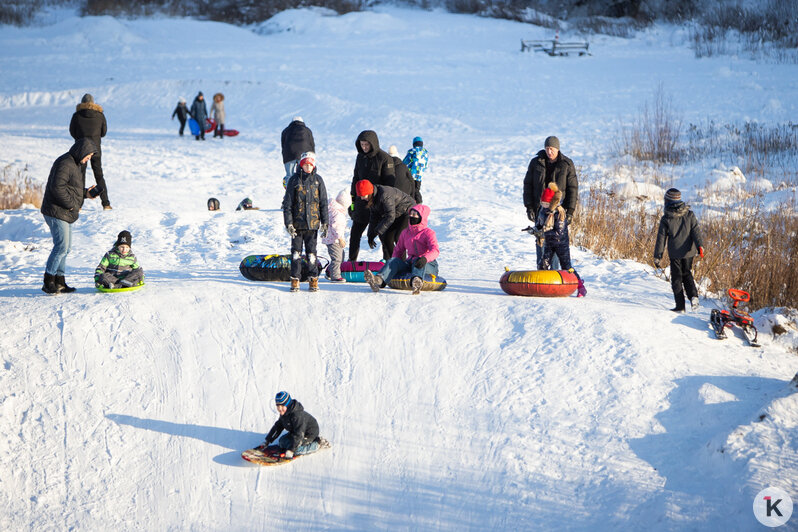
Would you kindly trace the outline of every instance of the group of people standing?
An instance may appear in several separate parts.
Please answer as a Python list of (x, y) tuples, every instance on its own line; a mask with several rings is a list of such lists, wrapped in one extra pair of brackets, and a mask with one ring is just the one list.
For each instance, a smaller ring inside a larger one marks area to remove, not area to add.
[[(177, 105), (172, 114), (172, 121), (176, 116), (180, 122), (179, 135), (183, 136), (186, 123), (192, 117), (197, 123), (199, 127), (199, 132), (195, 137), (196, 140), (205, 140), (205, 125), (206, 121), (209, 117), (208, 110), (203, 92), (201, 90), (196, 96), (190, 108), (187, 106), (185, 98), (180, 97)], [(211, 107), (211, 114), (215, 123), (214, 132), (214, 138), (224, 138), (226, 115), (224, 104), (224, 95), (220, 92), (213, 95), (213, 103)]]

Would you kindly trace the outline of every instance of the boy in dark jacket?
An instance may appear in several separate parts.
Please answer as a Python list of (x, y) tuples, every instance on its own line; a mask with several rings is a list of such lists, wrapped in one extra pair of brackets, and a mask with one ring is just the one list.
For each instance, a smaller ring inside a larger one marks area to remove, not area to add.
[(266, 436), (265, 443), (267, 447), (284, 431), (288, 432), (279, 438), (277, 445), (282, 451), (282, 456), (287, 459), (291, 459), (296, 455), (303, 455), (315, 452), (321, 447), (329, 447), (329, 443), (319, 436), (319, 425), (315, 418), (305, 411), (301, 403), (293, 398), (285, 391), (276, 393), (275, 402), (280, 417), (276, 422)]
[(542, 235), (543, 242), (539, 245), (542, 249), (540, 269), (549, 271), (554, 254), (559, 260), (561, 269), (574, 273), (578, 280), (578, 288), (577, 297), (585, 297), (586, 291), (582, 279), (572, 267), (570, 255), (568, 223), (565, 209), (560, 205), (562, 194), (555, 182), (551, 182), (541, 195), (538, 214), (535, 227)]
[(297, 172), (288, 180), (282, 206), (285, 226), (291, 238), (291, 292), (298, 292), (302, 266), (301, 253), (304, 245), (307, 260), (309, 264), (309, 291), (314, 292), (318, 291), (318, 267), (316, 259), (317, 237), (320, 230), (322, 237), (326, 236), (329, 220), (327, 191), (323, 180), (316, 170), (316, 158), (314, 152), (308, 152), (301, 155)]
[(698, 293), (692, 273), (692, 264), (696, 255), (704, 256), (701, 236), (696, 216), (681, 199), (681, 193), (678, 189), (672, 188), (665, 193), (665, 209), (659, 225), (654, 252), (654, 265), (659, 268), (666, 242), (670, 263), (671, 284), (676, 305), (671, 311), (683, 313), (685, 309), (685, 291), (691, 303), (692, 310), (696, 310), (699, 306)]

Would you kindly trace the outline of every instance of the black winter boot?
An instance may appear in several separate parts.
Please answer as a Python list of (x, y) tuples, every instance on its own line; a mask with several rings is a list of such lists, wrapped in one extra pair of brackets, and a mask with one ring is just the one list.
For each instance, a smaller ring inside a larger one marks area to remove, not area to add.
[(45, 273), (44, 276), (44, 282), (41, 290), (48, 294), (55, 294), (59, 291), (55, 283), (55, 276)]
[(56, 288), (57, 288), (59, 292), (66, 293), (71, 293), (76, 291), (76, 288), (70, 287), (66, 284), (64, 276), (55, 275), (57, 276), (54, 276)]
[(670, 310), (678, 313), (685, 313), (685, 296), (683, 292), (678, 293), (680, 294), (674, 294), (674, 298), (676, 303), (675, 307)]

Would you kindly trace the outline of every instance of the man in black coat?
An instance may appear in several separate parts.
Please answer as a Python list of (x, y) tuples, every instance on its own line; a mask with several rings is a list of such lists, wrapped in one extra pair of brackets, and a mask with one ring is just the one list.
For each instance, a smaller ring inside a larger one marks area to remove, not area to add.
[(66, 285), (65, 278), (65, 270), (66, 258), (71, 248), (72, 234), (72, 225), (78, 218), (85, 197), (96, 198), (92, 189), (85, 189), (85, 165), (98, 150), (89, 138), (81, 138), (75, 142), (69, 151), (56, 159), (50, 171), (40, 211), (50, 229), (54, 245), (46, 265), (42, 290), (48, 294), (73, 292), (75, 289)]
[[(540, 205), (540, 197), (550, 182), (555, 182), (563, 194), (561, 206), (565, 209), (566, 217), (566, 223), (570, 223), (578, 201), (578, 182), (573, 161), (560, 152), (560, 143), (558, 138), (554, 136), (548, 136), (544, 143), (544, 150), (539, 151), (535, 157), (530, 161), (524, 180), (523, 199), (529, 221), (535, 222)], [(537, 261), (539, 269), (543, 250), (536, 244)], [(557, 265), (553, 264), (551, 268), (555, 269)]]
[(370, 212), (370, 217), (368, 235), (368, 244), (371, 249), (376, 247), (375, 237), (379, 237), (382, 244), (383, 258), (387, 261), (392, 257), (393, 251), (400, 234), (408, 225), (408, 210), (417, 204), (413, 198), (395, 187), (378, 185), (374, 186), (367, 180), (361, 180), (356, 187), (357, 193), (360, 198), (365, 200)]
[(288, 431), (278, 440), (278, 446), (284, 450), (284, 458), (291, 459), (296, 455), (309, 454), (318, 450), (322, 440), (319, 435), (319, 425), (315, 418), (305, 411), (301, 403), (293, 398), (285, 391), (276, 393), (275, 402), (280, 417), (276, 422), (266, 436), (265, 445), (269, 445), (278, 438), (283, 431)]
[(378, 136), (373, 130), (364, 130), (358, 136), (355, 143), (358, 153), (355, 164), (350, 192), (353, 198), (353, 204), (349, 212), (353, 222), (350, 234), (349, 261), (356, 261), (359, 253), (361, 236), (369, 225), (370, 213), (365, 201), (356, 193), (355, 186), (358, 181), (367, 180), (373, 185), (395, 186), (395, 172), (393, 159), (384, 151), (380, 149)]
[[(100, 196), (103, 207), (106, 211), (111, 209), (106, 181), (104, 179), (101, 160), (101, 138), (107, 134), (107, 122), (101, 106), (95, 103), (92, 95), (87, 93), (82, 98), (81, 103), (76, 106), (76, 111), (72, 116), (69, 128), (70, 135), (76, 140), (87, 138), (91, 140), (96, 148), (96, 151), (91, 159), (91, 165), (96, 183), (101, 191)], [(85, 165), (83, 169), (85, 175)]]
[(286, 173), (283, 182), (284, 189), (287, 181), (296, 171), (299, 158), (303, 153), (316, 151), (314, 138), (311, 130), (305, 124), (301, 116), (295, 116), (292, 121), (281, 133), (281, 145), (283, 161)]
[(207, 107), (203, 94), (200, 90), (195, 98), (190, 109), (190, 116), (196, 121), (199, 126), (199, 135), (195, 135), (195, 140), (205, 140), (205, 123), (208, 116)]
[(394, 162), (395, 178), (395, 187), (412, 197), (418, 205), (423, 203), (422, 197), (419, 188), (419, 183), (413, 178), (409, 169), (399, 157), (398, 149), (393, 145), (389, 147), (389, 154)]

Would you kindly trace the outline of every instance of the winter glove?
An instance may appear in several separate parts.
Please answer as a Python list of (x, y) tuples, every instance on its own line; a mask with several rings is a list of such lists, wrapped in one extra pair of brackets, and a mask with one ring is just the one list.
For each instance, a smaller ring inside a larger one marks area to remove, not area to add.
[(414, 262), (413, 264), (415, 268), (424, 268), (427, 263), (427, 259), (424, 257), (418, 257)]
[(297, 236), (297, 232), (294, 227), (293, 224), (290, 224), (286, 227), (287, 231), (292, 238)]
[(320, 231), (321, 229), (321, 234), (322, 238), (325, 238), (327, 236), (328, 228), (328, 224), (324, 223), (325, 224), (321, 224)]
[(699, 254), (702, 259), (704, 256), (704, 251), (703, 247), (699, 247)]
[(530, 207), (528, 207), (527, 210), (527, 216), (530, 221), (535, 221), (535, 215), (534, 210)]
[(374, 239), (376, 238), (374, 237), (369, 237), (368, 240), (368, 244), (370, 249), (373, 249), (377, 247), (377, 245)]
[(654, 261), (654, 265), (656, 268), (660, 268), (660, 260), (659, 258), (655, 258)]
[(294, 457), (294, 453), (290, 449), (285, 451), (284, 456), (285, 458), (290, 460), (291, 459)]

